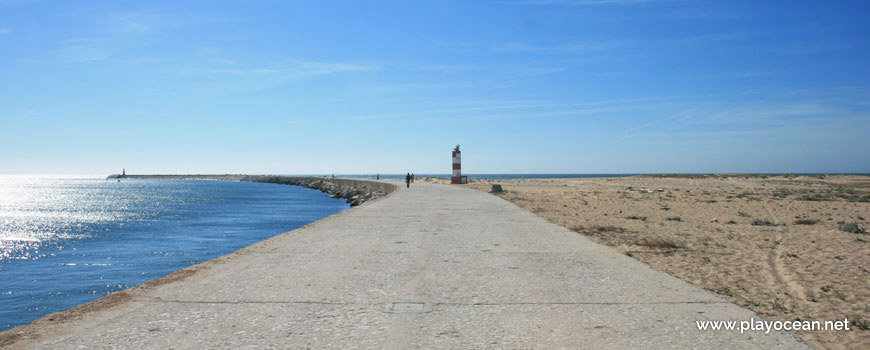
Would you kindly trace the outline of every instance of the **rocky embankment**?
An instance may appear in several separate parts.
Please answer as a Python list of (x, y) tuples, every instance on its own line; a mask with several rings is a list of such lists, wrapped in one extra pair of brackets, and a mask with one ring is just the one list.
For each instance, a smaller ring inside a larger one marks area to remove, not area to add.
[(259, 182), (274, 183), (299, 186), (318, 190), (328, 194), (335, 198), (341, 198), (346, 200), (352, 207), (357, 206), (367, 201), (384, 196), (396, 189), (394, 185), (362, 180), (340, 179), (305, 177), (265, 176), (244, 176), (239, 181)]
[(396, 185), (373, 181), (350, 179), (339, 179), (312, 177), (271, 176), (263, 175), (247, 175), (228, 174), (224, 175), (109, 175), (109, 179), (157, 179), (176, 180), (180, 179), (187, 180), (216, 180), (272, 183), (299, 186), (319, 190), (336, 198), (344, 199), (353, 207), (374, 199), (382, 197), (396, 190)]

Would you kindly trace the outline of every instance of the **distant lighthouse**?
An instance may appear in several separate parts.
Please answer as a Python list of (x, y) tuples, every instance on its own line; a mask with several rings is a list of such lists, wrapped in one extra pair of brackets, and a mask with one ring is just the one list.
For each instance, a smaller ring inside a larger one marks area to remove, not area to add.
[(452, 152), (452, 171), (451, 184), (467, 184), (467, 176), (461, 176), (461, 154), (460, 147), (458, 144)]

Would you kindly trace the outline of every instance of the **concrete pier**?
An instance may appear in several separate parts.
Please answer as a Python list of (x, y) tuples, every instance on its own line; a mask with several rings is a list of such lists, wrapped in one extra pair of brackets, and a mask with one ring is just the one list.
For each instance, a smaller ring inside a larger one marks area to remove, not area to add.
[(760, 320), (757, 315), (680, 280), (660, 272), (539, 217), (497, 197), (461, 187), (418, 183), (392, 194), (214, 260), (209, 261), (65, 313), (51, 315), (32, 324), (2, 333), (7, 349), (143, 348), (154, 349), (246, 348), (305, 349), (673, 349), (707, 348), (740, 349), (807, 349), (811, 348), (788, 332), (698, 331), (696, 320)]

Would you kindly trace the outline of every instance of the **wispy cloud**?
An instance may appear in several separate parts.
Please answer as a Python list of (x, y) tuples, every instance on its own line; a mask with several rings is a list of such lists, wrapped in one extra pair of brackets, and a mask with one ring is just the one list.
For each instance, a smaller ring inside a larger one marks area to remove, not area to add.
[(0, 0), (0, 5), (17, 5), (31, 3), (38, 1), (36, 0)]
[(378, 67), (371, 65), (367, 65), (352, 63), (331, 62), (321, 61), (300, 61), (296, 63), (297, 71), (317, 75), (330, 74), (344, 72), (357, 72), (378, 70)]
[(637, 75), (638, 73), (639, 72), (629, 71), (613, 71), (609, 72), (601, 72), (595, 73), (596, 76), (607, 77), (623, 77)]
[(472, 52), (478, 50), (482, 44), (472, 41), (450, 41), (436, 40), (429, 43), (436, 49), (444, 52), (455, 53), (453, 54)]
[(681, 110), (630, 128), (624, 131), (624, 137), (651, 137), (665, 133), (680, 135), (684, 138), (695, 138), (701, 132), (715, 132), (718, 136), (714, 139), (721, 140), (729, 132), (739, 132), (748, 131), (771, 135), (784, 135), (783, 130), (791, 129), (810, 130), (819, 127), (837, 125), (838, 129), (848, 125), (850, 129), (870, 127), (865, 118), (870, 114), (867, 106), (855, 105), (844, 105), (838, 101), (829, 100), (824, 89), (814, 90), (772, 91), (754, 91), (697, 102)]
[(272, 74), (281, 75), (287, 77), (298, 77), (322, 75), (326, 75), (347, 72), (360, 72), (378, 70), (377, 66), (348, 63), (317, 61), (293, 61), (289, 63), (279, 64), (271, 68), (219, 68), (207, 70), (206, 73), (225, 73), (237, 75), (258, 74)]
[(766, 31), (740, 31), (716, 33), (699, 34), (681, 37), (663, 39), (662, 42), (666, 43), (683, 44), (700, 43), (707, 44), (711, 42), (734, 41), (764, 36), (784, 32), (782, 31), (764, 30)]
[(643, 124), (625, 130), (626, 134), (632, 133), (636, 131), (644, 129), (670, 121), (677, 120), (686, 119), (695, 115), (699, 111), (704, 107), (693, 107), (682, 111), (668, 116), (664, 118), (659, 119)]
[(111, 32), (122, 34), (142, 34), (149, 33), (157, 27), (164, 26), (168, 24), (167, 18), (155, 15), (139, 13), (124, 13), (122, 14), (114, 14), (110, 15), (105, 19), (105, 23)]
[(168, 13), (144, 12), (101, 13), (99, 9), (85, 9), (80, 16), (92, 18), (97, 30), (82, 36), (64, 40), (57, 53), (64, 62), (91, 62), (105, 60), (127, 50), (140, 47), (160, 39), (171, 31), (183, 26), (198, 24), (214, 21), (214, 19), (191, 17), (182, 17)]
[(534, 76), (547, 75), (564, 71), (567, 69), (564, 65), (550, 64), (545, 63), (534, 63), (511, 65), (496, 68), (500, 76), (499, 80), (506, 82), (512, 79), (519, 79)]
[(273, 73), (277, 73), (278, 71), (273, 69), (260, 68), (256, 69), (214, 69), (209, 72), (216, 73), (220, 73), (241, 74), (256, 74)]
[(790, 123), (797, 120), (825, 118), (838, 118), (849, 115), (850, 112), (838, 107), (829, 106), (821, 103), (812, 102), (810, 103), (780, 102), (776, 101), (774, 102), (766, 102), (745, 106), (741, 106), (716, 113), (710, 113), (705, 120), (709, 122), (714, 122), (718, 124), (751, 124), (755, 125), (764, 124), (775, 124), (780, 125)]
[[(865, 134), (870, 128), (870, 123), (866, 123), (870, 114), (866, 112), (856, 112), (847, 116), (825, 117), (802, 117), (785, 119), (775, 123), (749, 121), (722, 125), (709, 124), (703, 119), (690, 126), (655, 130), (638, 136), (647, 145), (689, 146), (693, 148), (711, 146), (718, 149), (751, 145), (755, 151), (763, 149), (765, 154), (775, 150), (780, 153), (794, 155), (798, 149), (813, 150), (820, 150), (834, 146), (843, 147), (848, 150), (854, 149), (854, 145), (861, 143)], [(745, 156), (752, 157), (755, 152), (749, 152)], [(805, 152), (798, 151), (797, 155)], [(764, 144), (766, 147), (757, 147)]]
[(826, 52), (839, 51), (847, 51), (852, 49), (852, 45), (844, 42), (833, 42), (829, 41), (823, 42), (800, 42), (795, 41), (791, 42), (785, 43), (775, 47), (770, 47), (769, 49), (772, 53), (791, 56), (812, 55)]
[(533, 107), (543, 105), (540, 103), (515, 103), (507, 102), (506, 104), (488, 105), (477, 105), (459, 108), (432, 109), (418, 110), (410, 112), (362, 115), (352, 116), (345, 118), (347, 120), (368, 120), (391, 119), (432, 115), (453, 114), (485, 111), (500, 110), (508, 110)]
[[(232, 65), (212, 63), (210, 67), (205, 63), (212, 62), (208, 57), (204, 58), (200, 57), (193, 60), (175, 61), (166, 63), (166, 72), (172, 75), (166, 78), (178, 79), (180, 86), (185, 86), (186, 92), (201, 94), (231, 94), (241, 92), (261, 91), (284, 86), (308, 79), (318, 78), (347, 73), (362, 73), (378, 70), (379, 66), (347, 62), (304, 60), (290, 58), (270, 59), (237, 58), (231, 59)], [(166, 93), (162, 90), (153, 93)]]
[(461, 48), (471, 48), (479, 46), (478, 42), (466, 41), (442, 41), (433, 41), (434, 45), (442, 47)]
[(440, 64), (419, 64), (412, 67), (421, 70), (432, 71), (436, 71), (442, 73), (450, 73), (460, 71), (466, 71), (471, 69), (472, 67), (468, 65), (462, 65)]
[(8, 29), (3, 27), (0, 27), (0, 35), (7, 34), (11, 32), (12, 31)]
[(701, 75), (696, 78), (703, 79), (729, 78), (748, 78), (768, 76), (778, 74), (777, 72), (769, 71), (751, 71), (747, 72), (741, 72), (727, 73), (717, 74)]
[(534, 52), (557, 53), (569, 54), (576, 53), (602, 51), (613, 49), (624, 45), (625, 44), (614, 42), (577, 43), (548, 46), (538, 46), (521, 43), (513, 42), (495, 46), (490, 49), (497, 52)]
[[(661, 13), (655, 14), (651, 19), (660, 20), (705, 20), (728, 21), (743, 20), (755, 16), (750, 12), (746, 12), (728, 8), (687, 8), (674, 8)], [(647, 14), (645, 18), (651, 18)], [(636, 19), (644, 19), (637, 16)]]
[(622, 5), (641, 4), (658, 2), (675, 1), (677, 0), (516, 0), (514, 1), (503, 1), (503, 3), (519, 5), (550, 5), (573, 6), (585, 6), (608, 5)]
[(594, 115), (601, 115), (613, 113), (653, 109), (656, 106), (648, 104), (641, 104), (639, 105), (627, 105), (598, 108), (577, 108), (563, 109), (551, 111), (529, 111), (521, 113), (512, 113), (508, 114), (504, 113), (493, 114), (495, 113), (473, 116), (471, 118), (487, 120), (516, 119), (553, 118), (554, 117), (572, 117)]
[[(695, 0), (556, 0), (505, 0), (498, 3), (514, 6), (561, 7), (569, 10), (573, 9), (582, 10), (574, 13), (582, 18), (583, 23), (630, 23), (635, 26), (642, 23), (672, 21), (737, 21), (758, 16), (758, 14), (733, 9), (726, 6), (678, 6), (656, 6), (660, 4), (681, 2), (687, 3)], [(621, 10), (604, 13), (583, 10), (596, 10), (600, 8), (605, 10), (616, 9)], [(704, 27), (710, 24), (705, 22)]]
[(686, 95), (684, 96), (669, 96), (610, 99), (570, 103), (547, 101), (473, 101), (452, 103), (457, 107), (449, 108), (425, 108), (408, 112), (361, 115), (347, 117), (346, 120), (366, 120), (412, 118), (428, 116), (437, 117), (454, 117), (461, 114), (463, 118), (486, 119), (513, 119), (572, 116), (612, 113), (639, 110), (652, 109), (674, 101), (688, 101), (713, 97), (713, 95)]
[(74, 38), (65, 40), (63, 46), (56, 51), (61, 60), (67, 62), (91, 62), (105, 60), (118, 53), (133, 46), (130, 42), (110, 37), (96, 37), (92, 38)]
[(286, 124), (293, 125), (299, 125), (312, 124), (317, 122), (317, 120), (313, 119), (298, 119), (294, 120), (288, 120), (282, 121)]

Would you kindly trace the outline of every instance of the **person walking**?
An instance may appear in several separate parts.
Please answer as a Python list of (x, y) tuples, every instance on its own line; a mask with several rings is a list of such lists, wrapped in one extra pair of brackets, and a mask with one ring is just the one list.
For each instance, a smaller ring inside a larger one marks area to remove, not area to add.
[(407, 173), (406, 177), (405, 179), (407, 188), (411, 187), (410, 186), (410, 183), (412, 178), (410, 173)]
[(415, 179), (415, 177), (413, 173), (411, 173), (411, 182), (413, 183)]

